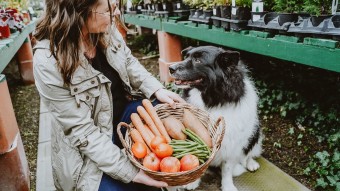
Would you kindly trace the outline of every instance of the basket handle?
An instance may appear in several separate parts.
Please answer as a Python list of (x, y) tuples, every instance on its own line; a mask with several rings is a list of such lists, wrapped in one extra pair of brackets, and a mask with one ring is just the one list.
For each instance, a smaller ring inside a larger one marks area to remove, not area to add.
[(220, 135), (218, 141), (217, 139), (217, 143), (220, 144), (222, 141), (224, 136), (225, 130), (225, 121), (223, 117), (222, 116), (218, 117), (218, 118), (215, 124), (215, 128), (216, 128), (221, 125), (222, 125), (222, 131)]
[(117, 132), (120, 140), (125, 149), (128, 150), (128, 145), (126, 143), (124, 137), (123, 139), (123, 135), (121, 131), (122, 126), (123, 126), (128, 129), (132, 128), (128, 125), (128, 124), (124, 122), (120, 122), (117, 127)]

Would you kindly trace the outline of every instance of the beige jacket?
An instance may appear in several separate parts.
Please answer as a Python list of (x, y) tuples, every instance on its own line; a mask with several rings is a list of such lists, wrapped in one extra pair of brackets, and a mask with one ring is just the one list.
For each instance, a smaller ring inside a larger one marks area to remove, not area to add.
[[(98, 190), (103, 172), (115, 179), (121, 180), (126, 183), (130, 182), (138, 172), (137, 168), (131, 164), (124, 151), (120, 149), (112, 143), (112, 132), (116, 133), (116, 128), (112, 124), (112, 105), (110, 87), (110, 81), (101, 73), (93, 68), (87, 61), (85, 57), (81, 58), (82, 66), (78, 67), (73, 76), (70, 86), (65, 86), (61, 76), (56, 65), (56, 61), (51, 54), (48, 40), (44, 40), (37, 43), (34, 49), (34, 73), (36, 86), (40, 94), (41, 99), (48, 108), (50, 116), (52, 128), (51, 136), (52, 154), (52, 165), (54, 182), (57, 189), (67, 191), (72, 190), (91, 191)], [(126, 90), (133, 95), (139, 95), (143, 94), (149, 99), (154, 92), (163, 87), (139, 62), (136, 58), (131, 55), (131, 51), (126, 45), (118, 30), (114, 30), (109, 47), (104, 51), (108, 61), (113, 68), (118, 72), (125, 85)]]

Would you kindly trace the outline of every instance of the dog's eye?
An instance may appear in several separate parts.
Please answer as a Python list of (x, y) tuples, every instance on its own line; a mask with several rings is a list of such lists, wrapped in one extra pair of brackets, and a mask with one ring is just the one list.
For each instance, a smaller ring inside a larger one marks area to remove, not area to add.
[(197, 58), (193, 58), (193, 61), (196, 63), (200, 63), (200, 60)]

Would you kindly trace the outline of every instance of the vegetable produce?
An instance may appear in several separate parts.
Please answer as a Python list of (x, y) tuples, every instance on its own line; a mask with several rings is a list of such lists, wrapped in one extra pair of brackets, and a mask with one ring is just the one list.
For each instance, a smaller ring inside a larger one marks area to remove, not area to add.
[(186, 171), (191, 170), (199, 166), (199, 160), (196, 156), (191, 154), (189, 154), (185, 155), (185, 156), (181, 158), (180, 162), (181, 166), (180, 170), (182, 171)]
[(145, 142), (135, 142), (132, 146), (131, 148), (132, 152), (136, 158), (140, 159), (145, 157), (147, 153), (147, 148), (145, 144), (143, 143)]
[(152, 140), (155, 136), (151, 131), (149, 127), (148, 126), (144, 124), (144, 128), (147, 133), (149, 134), (150, 140)]
[(149, 147), (150, 149), (151, 147), (151, 142), (152, 138), (149, 131), (151, 131), (146, 127), (145, 127), (142, 121), (137, 113), (132, 113), (130, 117), (133, 124), (136, 128), (143, 138), (145, 142)]
[(181, 121), (172, 116), (169, 116), (169, 117), (162, 119), (162, 121), (166, 129), (166, 130), (170, 136), (171, 137), (178, 140), (184, 140), (188, 137), (181, 131), (185, 129), (184, 125), (181, 122)]
[(154, 152), (158, 158), (159, 157), (160, 159), (171, 156), (173, 153), (173, 149), (169, 144), (165, 143), (159, 143), (161, 144), (157, 145), (154, 151)]
[(160, 167), (161, 172), (170, 172), (168, 173), (179, 172), (180, 170), (180, 162), (177, 158), (173, 157), (166, 157), (161, 160)]
[(183, 140), (174, 140), (174, 138), (170, 144), (173, 148), (174, 154), (173, 152), (173, 156), (177, 158), (181, 158), (187, 154), (191, 154), (197, 156), (200, 162), (203, 163), (209, 158), (211, 154), (211, 150), (210, 149), (195, 133), (188, 129), (185, 129), (183, 132), (187, 135), (189, 139)]
[[(130, 134), (133, 141), (134, 142), (140, 142), (146, 144), (140, 133), (138, 132), (139, 131), (133, 128), (131, 128)], [(151, 152), (149, 148), (147, 148), (149, 147), (145, 145), (147, 149), (147, 153)]]
[(158, 116), (155, 109), (152, 104), (148, 99), (144, 99), (142, 102), (143, 105), (146, 110), (152, 119), (162, 136), (166, 139), (168, 143), (171, 142), (171, 139), (168, 134), (162, 122)]
[(212, 146), (212, 140), (210, 136), (209, 132), (200, 121), (196, 116), (187, 109), (184, 109), (183, 119), (183, 123), (185, 127), (189, 129), (200, 137), (204, 142), (206, 144), (211, 148)]
[(161, 134), (157, 128), (155, 124), (150, 116), (144, 108), (143, 106), (138, 106), (137, 109), (137, 111), (140, 116), (145, 122), (153, 133), (154, 135), (158, 136), (162, 135)]
[(162, 136), (155, 136), (151, 141), (151, 145), (152, 149), (156, 149), (157, 146), (162, 143), (167, 143), (164, 137)]
[(156, 153), (150, 153), (148, 154), (147, 154), (145, 158), (143, 160), (143, 166), (153, 171), (159, 171), (160, 167), (160, 159), (154, 154)]

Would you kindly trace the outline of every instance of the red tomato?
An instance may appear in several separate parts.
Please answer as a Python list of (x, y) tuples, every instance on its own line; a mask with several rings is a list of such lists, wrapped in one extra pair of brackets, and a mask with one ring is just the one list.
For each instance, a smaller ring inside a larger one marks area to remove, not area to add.
[(147, 146), (143, 143), (139, 142), (135, 142), (132, 146), (131, 148), (132, 152), (136, 158), (141, 159), (139, 158), (144, 158), (146, 156), (147, 152)]
[(157, 157), (161, 158), (161, 159), (172, 155), (173, 153), (173, 149), (169, 144), (165, 143), (161, 143), (154, 149), (154, 153), (158, 156)]
[(151, 147), (152, 149), (156, 149), (157, 146), (162, 143), (167, 143), (166, 139), (162, 136), (155, 136), (151, 141)]
[(151, 152), (152, 153), (147, 154), (147, 155), (143, 160), (143, 166), (153, 171), (159, 171), (160, 165), (160, 160), (155, 154)]
[(196, 156), (191, 154), (186, 154), (188, 155), (183, 156), (181, 160), (180, 161), (181, 167), (181, 171), (187, 171), (195, 168), (199, 166), (199, 160)]
[(163, 158), (160, 164), (160, 168), (161, 172), (179, 172), (180, 170), (180, 162), (177, 158), (173, 157), (167, 157)]

